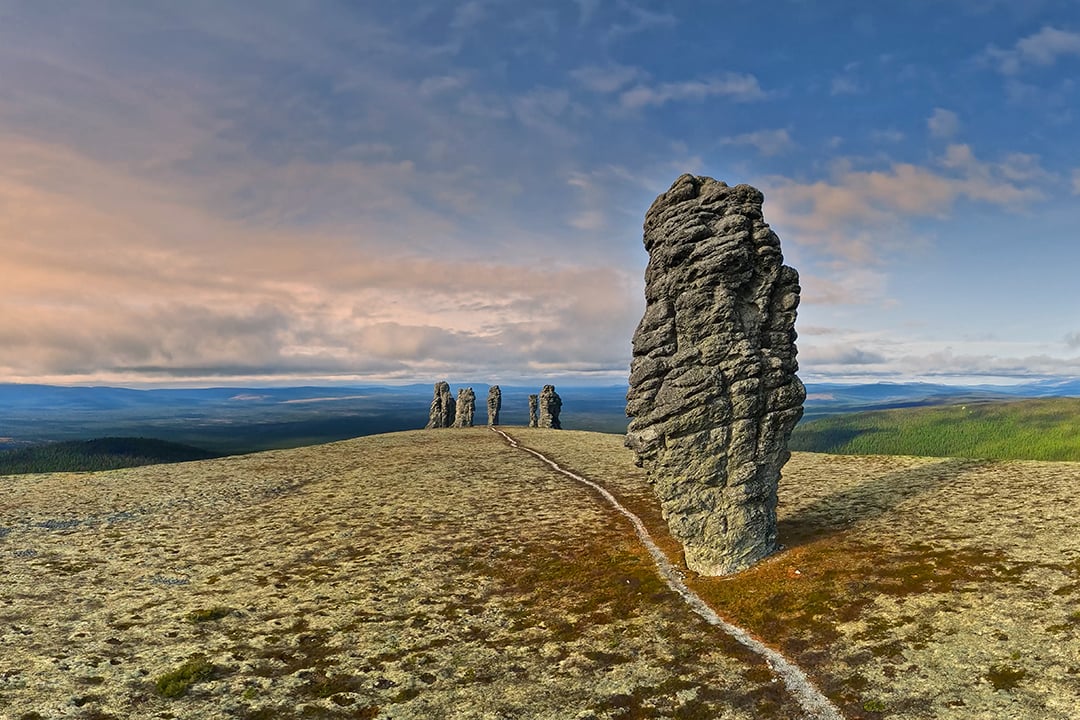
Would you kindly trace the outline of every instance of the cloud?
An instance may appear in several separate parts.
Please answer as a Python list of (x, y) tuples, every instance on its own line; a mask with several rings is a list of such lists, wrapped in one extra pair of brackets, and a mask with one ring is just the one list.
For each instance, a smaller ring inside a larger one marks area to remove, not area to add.
[(842, 379), (848, 381), (913, 380), (962, 382), (971, 383), (986, 379), (1012, 378), (1022, 380), (1075, 375), (1080, 371), (1080, 358), (1052, 354), (1049, 347), (1036, 343), (997, 340), (992, 338), (944, 341), (931, 340), (907, 334), (894, 325), (887, 331), (861, 331), (844, 328), (806, 328), (798, 325), (800, 374), (805, 380)]
[(1053, 176), (1041, 168), (1034, 156), (1009, 155), (999, 162), (984, 162), (978, 159), (968, 145), (952, 144), (932, 167), (907, 163), (892, 163), (884, 168), (857, 170), (851, 161), (836, 161), (827, 180), (800, 182), (784, 178), (772, 178), (766, 185), (773, 225), (792, 229), (798, 243), (812, 245), (848, 262), (859, 263), (872, 262), (891, 237), (908, 244), (911, 238), (903, 231), (906, 221), (922, 217), (944, 217), (962, 199), (981, 202), (1009, 209), (1019, 209), (1044, 197), (1042, 186)]
[(484, 2), (480, 0), (468, 0), (468, 1), (456, 7), (450, 25), (454, 29), (468, 29), (482, 22), (487, 16), (487, 9)]
[(591, 21), (596, 11), (600, 4), (600, 0), (574, 0), (579, 8), (579, 16), (578, 23), (579, 27), (584, 27)]
[(1038, 32), (1020, 39), (1011, 49), (1001, 49), (991, 45), (986, 51), (986, 56), (997, 63), (998, 69), (1002, 74), (1011, 76), (1019, 74), (1026, 68), (1034, 65), (1045, 66), (1053, 65), (1059, 58), (1067, 56), (1080, 56), (1080, 33), (1063, 30), (1044, 25)]
[(876, 141), (888, 143), (892, 144), (902, 142), (906, 137), (904, 133), (895, 129), (885, 129), (883, 130), (875, 130), (871, 132), (871, 138)]
[[(570, 261), (537, 263), (527, 249), (558, 254), (558, 239), (527, 239), (529, 232), (517, 228), (519, 245), (442, 256), (459, 230), (423, 208), (427, 201), (404, 190), (419, 187), (415, 170), (392, 163), (305, 164), (261, 169), (259, 202), (224, 216), (184, 186), (157, 187), (71, 150), (0, 136), (0, 153), (10, 161), (0, 168), (0, 227), (5, 233), (5, 252), (0, 261), (5, 290), (0, 296), (0, 377), (12, 380), (43, 378), (116, 382), (234, 377), (411, 378), (438, 373), (540, 374), (582, 368), (621, 377), (629, 358), (628, 340), (641, 311), (639, 281), (609, 264), (590, 264), (587, 252), (578, 252)], [(350, 222), (292, 222), (293, 215), (309, 203), (333, 216), (337, 198), (361, 209), (371, 226), (359, 231)], [(389, 245), (382, 237), (391, 232), (403, 241)], [(419, 240), (403, 242), (413, 232)]]
[(1076, 349), (1080, 348), (1080, 332), (1070, 332), (1065, 335), (1064, 340), (1065, 343), (1069, 348)]
[(887, 362), (885, 356), (877, 352), (866, 350), (849, 344), (837, 344), (826, 346), (811, 346), (799, 351), (799, 361), (808, 365), (850, 366), (877, 365)]
[(1076, 195), (1080, 195), (1080, 168), (1078, 168), (1073, 170), (1072, 175), (1072, 194)]
[(467, 84), (463, 77), (451, 75), (440, 75), (426, 78), (421, 82), (418, 89), (421, 95), (429, 97), (449, 92), (463, 88)]
[(619, 90), (643, 75), (642, 71), (635, 67), (615, 64), (601, 66), (593, 65), (578, 68), (570, 72), (570, 76), (586, 89), (598, 93), (611, 93)]
[(723, 139), (721, 144), (740, 145), (745, 145), (754, 147), (763, 155), (768, 157), (778, 155), (790, 150), (796, 146), (787, 129), (775, 129), (771, 130), (762, 130), (746, 133)]
[(837, 76), (832, 79), (830, 87), (830, 94), (834, 96), (840, 95), (855, 94), (859, 93), (861, 89), (857, 82), (852, 78), (845, 76)]
[(935, 108), (932, 114), (927, 121), (927, 127), (932, 137), (939, 138), (951, 138), (958, 132), (960, 124), (957, 114), (946, 109), (940, 108)]
[(720, 96), (729, 98), (736, 102), (751, 102), (765, 99), (768, 95), (761, 87), (756, 77), (750, 74), (727, 73), (721, 76), (710, 79), (667, 83), (651, 86), (639, 84), (621, 94), (620, 103), (624, 108), (635, 109), (652, 106), (659, 106), (676, 101), (702, 101), (710, 97)]
[(641, 32), (652, 31), (660, 28), (675, 27), (679, 22), (675, 15), (668, 13), (655, 12), (634, 4), (627, 0), (619, 0), (617, 6), (619, 10), (627, 19), (611, 25), (606, 35), (607, 42), (612, 42)]
[(865, 267), (844, 267), (840, 272), (836, 272), (834, 277), (827, 277), (817, 272), (801, 272), (800, 281), (802, 287), (801, 302), (803, 306), (859, 306), (888, 304), (889, 300), (886, 296), (888, 285), (888, 277), (882, 271)]

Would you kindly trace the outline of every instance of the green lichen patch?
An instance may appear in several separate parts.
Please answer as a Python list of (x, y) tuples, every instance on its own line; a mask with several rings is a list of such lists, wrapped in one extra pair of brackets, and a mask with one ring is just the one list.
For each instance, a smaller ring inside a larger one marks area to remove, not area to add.
[(1010, 691), (1018, 687), (1020, 683), (1027, 675), (1027, 671), (1021, 668), (1008, 664), (996, 664), (991, 666), (985, 675), (985, 677), (993, 686), (995, 690)]
[(190, 688), (197, 683), (212, 678), (216, 667), (201, 654), (191, 658), (178, 667), (157, 677), (154, 682), (155, 691), (161, 697), (173, 699), (186, 695)]

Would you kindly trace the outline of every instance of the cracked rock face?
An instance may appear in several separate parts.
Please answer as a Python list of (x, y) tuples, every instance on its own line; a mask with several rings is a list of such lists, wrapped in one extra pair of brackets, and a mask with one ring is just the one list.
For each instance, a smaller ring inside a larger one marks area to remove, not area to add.
[(454, 427), (471, 427), (474, 425), (475, 405), (475, 394), (472, 388), (459, 388), (456, 404), (456, 414), (454, 420)]
[(562, 403), (560, 396), (557, 394), (553, 385), (545, 385), (542, 390), (538, 398), (538, 427), (542, 428), (561, 429), (559, 416), (561, 411)]
[(683, 543), (688, 567), (704, 575), (722, 575), (740, 571), (777, 550), (776, 504), (780, 470), (790, 456), (786, 442), (802, 414), (805, 390), (797, 375), (795, 320), (800, 291), (797, 271), (783, 264), (779, 238), (762, 219), (763, 193), (745, 184), (731, 187), (710, 178), (683, 175), (653, 203), (645, 217), (644, 242), (650, 258), (645, 277), (646, 311), (634, 335), (627, 408), (630, 421), (626, 442), (646, 469), (672, 533)]
[(538, 395), (534, 394), (530, 394), (528, 397), (529, 405), (529, 420), (528, 427), (538, 427)]
[(442, 428), (449, 428), (453, 423), (456, 412), (456, 405), (448, 383), (443, 380), (434, 384), (434, 394), (429, 413), (429, 420), (425, 429)]
[(487, 425), (492, 426), (499, 425), (499, 416), (501, 408), (501, 390), (498, 385), (490, 386), (487, 401)]

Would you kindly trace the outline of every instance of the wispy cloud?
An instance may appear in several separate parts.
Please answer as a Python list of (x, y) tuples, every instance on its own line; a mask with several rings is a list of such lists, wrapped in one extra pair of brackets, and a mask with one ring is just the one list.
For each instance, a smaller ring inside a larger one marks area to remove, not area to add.
[(837, 76), (832, 79), (830, 86), (830, 94), (834, 96), (854, 94), (861, 92), (861, 88), (855, 79), (847, 76)]
[(487, 16), (487, 12), (486, 3), (481, 0), (469, 0), (456, 7), (451, 22), (451, 27), (458, 29), (468, 29), (482, 22)]
[(1069, 56), (1080, 56), (1080, 32), (1074, 32), (1044, 25), (1037, 33), (1019, 39), (1012, 48), (1006, 49), (991, 46), (985, 51), (986, 56), (996, 63), (999, 71), (1005, 75), (1016, 75), (1032, 65), (1044, 66), (1053, 65), (1059, 58)]
[(901, 142), (906, 138), (905, 133), (893, 128), (888, 129), (878, 130), (871, 131), (870, 137), (874, 140), (881, 142), (893, 144)]
[(609, 42), (617, 40), (643, 32), (678, 26), (679, 20), (675, 15), (665, 12), (656, 12), (634, 3), (629, 0), (618, 0), (617, 8), (622, 18), (609, 27), (606, 37)]
[(950, 138), (956, 135), (960, 126), (959, 118), (956, 113), (946, 109), (940, 108), (935, 108), (932, 114), (927, 120), (927, 127), (932, 137), (939, 138)]
[(886, 362), (885, 356), (878, 352), (870, 351), (848, 344), (836, 344), (825, 346), (812, 346), (800, 351), (800, 361), (813, 365), (839, 365), (846, 366), (879, 365)]
[(757, 78), (750, 74), (727, 73), (721, 76), (703, 80), (695, 80), (651, 85), (639, 84), (623, 92), (620, 97), (620, 103), (624, 108), (637, 109), (652, 106), (660, 106), (677, 101), (702, 101), (708, 98), (720, 96), (728, 98), (736, 102), (750, 102), (762, 100), (768, 97), (767, 93), (761, 88)]
[(615, 64), (599, 66), (595, 65), (585, 66), (571, 71), (570, 76), (588, 90), (601, 93), (610, 93), (620, 90), (630, 83), (642, 76), (643, 72), (637, 67)]
[(732, 145), (742, 145), (754, 147), (764, 156), (769, 157), (782, 154), (794, 148), (795, 144), (787, 129), (774, 129), (770, 130), (762, 130), (746, 133), (723, 139), (721, 143)]
[(461, 89), (466, 86), (466, 81), (463, 77), (454, 75), (439, 75), (426, 78), (421, 81), (418, 89), (421, 95), (428, 96), (433, 96)]

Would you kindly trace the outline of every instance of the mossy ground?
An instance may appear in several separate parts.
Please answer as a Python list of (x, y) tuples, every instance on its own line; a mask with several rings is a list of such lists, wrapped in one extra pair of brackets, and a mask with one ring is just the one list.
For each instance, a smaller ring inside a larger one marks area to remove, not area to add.
[[(92, 474), (59, 474), (0, 478), (0, 552), (5, 573), (0, 589), (0, 717), (155, 718), (795, 718), (800, 713), (761, 661), (690, 613), (658, 580), (626, 521), (585, 489), (482, 429), (389, 434), (322, 446), (201, 462)], [(1080, 465), (797, 454), (785, 470), (779, 516), (784, 551), (747, 572), (728, 579), (689, 578), (719, 612), (798, 661), (851, 718), (1073, 718), (1080, 703), (1080, 551), (1074, 496), (1080, 485)], [(658, 505), (619, 436), (511, 428), (516, 438), (604, 485), (642, 517), (661, 546), (677, 561), (680, 549), (665, 531)], [(161, 697), (154, 681), (200, 654), (215, 669), (178, 698)]]
[[(152, 718), (797, 718), (800, 713), (759, 660), (704, 623), (661, 583), (625, 521), (590, 492), (515, 450), (484, 428), (382, 435), (323, 446), (198, 462), (91, 474), (34, 475), (0, 478), (0, 548), (6, 573), (0, 589), (0, 717)], [(163, 692), (158, 681), (176, 676), (185, 692)], [(188, 672), (184, 667), (197, 655), (213, 672)]]

